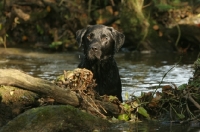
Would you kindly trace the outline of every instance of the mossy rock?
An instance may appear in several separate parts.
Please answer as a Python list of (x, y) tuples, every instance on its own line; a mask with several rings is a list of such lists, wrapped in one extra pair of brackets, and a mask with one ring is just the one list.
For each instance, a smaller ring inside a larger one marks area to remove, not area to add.
[(16, 117), (16, 116), (20, 114), (26, 110), (32, 108), (34, 105), (34, 107), (38, 106), (37, 101), (37, 100), (39, 97), (37, 94), (30, 91), (25, 90), (10, 86), (2, 86), (4, 85), (0, 86), (0, 127), (4, 125), (9, 121)]
[(13, 131), (18, 132), (34, 132), (38, 131), (43, 132), (62, 132), (71, 131), (75, 132), (79, 131), (83, 132), (84, 131), (105, 130), (110, 126), (110, 123), (107, 121), (89, 114), (71, 106), (65, 105), (58, 105), (52, 106), (54, 105), (50, 106), (47, 106), (35, 108), (29, 110), (25, 112), (18, 116), (0, 129), (0, 132), (9, 132)]

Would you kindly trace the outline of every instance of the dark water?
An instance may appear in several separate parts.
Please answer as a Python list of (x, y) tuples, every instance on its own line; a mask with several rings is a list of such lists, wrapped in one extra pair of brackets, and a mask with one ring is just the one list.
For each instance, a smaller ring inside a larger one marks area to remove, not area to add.
[[(183, 55), (180, 62), (181, 55), (177, 54), (170, 53), (160, 54), (146, 54), (128, 53), (130, 54), (124, 53), (118, 53), (115, 58), (118, 64), (119, 69), (123, 87), (123, 96), (127, 91), (129, 94), (133, 93), (139, 95), (143, 91), (147, 91), (152, 90), (159, 84), (163, 77), (165, 73), (167, 73), (176, 63), (180, 61), (166, 76), (163, 80), (162, 85), (169, 84), (173, 83), (178, 86), (182, 84), (187, 83), (189, 78), (193, 76), (193, 70), (192, 63), (197, 59), (197, 54), (187, 54)], [(18, 51), (16, 54), (16, 50), (13, 51), (8, 54), (1, 54), (0, 61), (0, 68), (14, 68), (22, 70), (31, 75), (37, 77), (49, 80), (53, 80), (59, 75), (63, 73), (63, 70), (72, 70), (77, 67), (78, 63), (80, 62), (79, 55), (81, 53), (58, 53), (50, 54), (46, 53), (34, 52), (28, 51), (30, 52)]]
[[(158, 86), (164, 75), (166, 73), (178, 62), (179, 62), (166, 76), (163, 80), (162, 85), (170, 84), (174, 84), (178, 86), (182, 84), (187, 83), (189, 78), (193, 75), (193, 64), (197, 57), (197, 53), (190, 54), (186, 54), (182, 56), (179, 54), (170, 53), (156, 54), (149, 54), (127, 53), (117, 53), (115, 57), (118, 65), (123, 86), (123, 98), (124, 98), (125, 93), (132, 94), (140, 95), (141, 91), (149, 91), (154, 90), (155, 87)], [(77, 67), (77, 66), (80, 61), (79, 57), (79, 53), (55, 53), (53, 54), (19, 50), (15, 49), (8, 49), (7, 51), (0, 54), (0, 68), (12, 68), (19, 69), (33, 76), (49, 80), (53, 80), (59, 75), (63, 73), (63, 70), (72, 70)], [(186, 129), (181, 125), (175, 125), (175, 127), (168, 124), (151, 123), (150, 126), (148, 123), (138, 124), (136, 125), (140, 127), (135, 127), (136, 124), (123, 124), (121, 129), (119, 125), (119, 128), (123, 131), (136, 131), (141, 132), (152, 131), (161, 131), (165, 132), (182, 130), (182, 127), (186, 132)], [(200, 129), (193, 129), (186, 127), (190, 131), (200, 131)], [(124, 130), (128, 128), (130, 130)]]
[(149, 121), (151, 122), (145, 121), (147, 122), (132, 123), (128, 122), (119, 124), (119, 125), (114, 127), (113, 130), (115, 132), (200, 132), (199, 124), (198, 126), (193, 126), (190, 124), (179, 124), (165, 123), (157, 122)]

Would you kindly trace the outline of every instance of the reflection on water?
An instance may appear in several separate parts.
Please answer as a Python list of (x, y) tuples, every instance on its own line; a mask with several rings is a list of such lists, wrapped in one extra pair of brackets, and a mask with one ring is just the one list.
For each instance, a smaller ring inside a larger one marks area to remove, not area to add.
[[(122, 77), (123, 90), (130, 93), (134, 93), (136, 95), (140, 95), (141, 91), (145, 92), (148, 91), (152, 90), (158, 86), (162, 79), (161, 87), (162, 85), (171, 84), (176, 84), (174, 85), (179, 86), (182, 84), (187, 83), (189, 78), (192, 77), (193, 73), (193, 64), (196, 59), (197, 55), (195, 54), (189, 54), (181, 56), (182, 55), (169, 53), (167, 54), (146, 54), (144, 55), (130, 54), (122, 56), (121, 57), (118, 61), (119, 66), (120, 70), (120, 74)], [(175, 64), (177, 64), (176, 67), (175, 66), (174, 68)], [(163, 80), (162, 81), (163, 76), (164, 78)], [(164, 76), (166, 74), (165, 78)]]
[[(118, 53), (115, 58), (118, 64), (119, 69), (123, 87), (123, 97), (126, 91), (130, 94), (135, 93), (133, 94), (139, 95), (143, 91), (148, 91), (152, 90), (159, 84), (163, 77), (180, 59), (180, 55), (170, 53), (166, 54), (139, 54), (129, 53), (131, 54)], [(23, 53), (15, 55), (9, 54), (2, 54), (0, 58), (0, 68), (15, 68), (20, 69), (33, 76), (49, 80), (53, 80), (59, 75), (63, 73), (63, 70), (72, 70), (77, 67), (78, 63), (80, 62), (79, 57), (79, 53), (70, 53), (50, 54), (29, 52)], [(173, 83), (178, 86), (184, 83), (187, 83), (189, 78), (192, 77), (193, 71), (192, 63), (196, 60), (197, 54), (187, 54), (182, 57), (181, 62), (174, 68), (169, 72), (163, 80), (162, 85), (169, 84)]]
[(35, 77), (44, 78), (42, 79), (52, 80), (56, 78), (56, 76), (57, 76), (63, 73), (63, 70), (71, 70), (77, 67), (78, 63), (78, 53), (76, 57), (76, 54), (50, 54), (36, 53), (32, 53), (29, 55), (1, 55), (0, 60), (0, 68), (14, 68), (19, 69)]
[(200, 131), (199, 126), (197, 126), (193, 127), (192, 125), (188, 124), (178, 124), (168, 123), (164, 123), (156, 121), (148, 121), (144, 122), (132, 123), (129, 122), (121, 123), (118, 125), (116, 127), (116, 125), (111, 129), (115, 132), (117, 131), (124, 132), (198, 132)]
[[(119, 69), (123, 87), (123, 99), (126, 92), (133, 94), (140, 95), (141, 91), (148, 91), (152, 90), (159, 84), (163, 77), (180, 59), (180, 55), (170, 53), (166, 54), (138, 54), (132, 53), (128, 54), (122, 53), (118, 53), (116, 56), (116, 60), (118, 64)], [(63, 70), (72, 70), (77, 67), (78, 63), (80, 62), (79, 57), (79, 53), (70, 53), (50, 54), (29, 52), (23, 53), (24, 52), (16, 54), (1, 54), (0, 59), (0, 68), (12, 68), (19, 69), (33, 76), (49, 80), (53, 80), (59, 75), (63, 73)], [(192, 63), (196, 60), (197, 54), (187, 54), (182, 57), (181, 62), (167, 74), (162, 83), (162, 85), (169, 84), (173, 83), (178, 86), (182, 84), (187, 83), (189, 78), (193, 76), (193, 70)], [(182, 125), (175, 125), (154, 123), (142, 122), (144, 123), (132, 124), (127, 123), (121, 124), (115, 129), (120, 130), (129, 131), (144, 132), (163, 131), (161, 132), (178, 131), (198, 131), (199, 130), (189, 128), (185, 129)]]

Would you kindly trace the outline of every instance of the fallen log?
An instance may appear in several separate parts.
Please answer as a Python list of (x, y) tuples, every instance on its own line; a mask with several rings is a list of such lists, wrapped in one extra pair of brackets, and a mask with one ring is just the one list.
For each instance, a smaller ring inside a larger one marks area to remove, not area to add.
[(78, 106), (79, 104), (79, 100), (77, 96), (76, 97), (76, 93), (69, 90), (62, 89), (54, 84), (46, 80), (35, 78), (21, 71), (14, 69), (0, 69), (0, 85), (9, 85), (13, 86), (27, 90), (40, 94), (47, 95), (55, 99), (55, 101), (64, 104), (69, 104), (74, 106)]
[[(52, 98), (57, 102), (63, 104), (68, 104), (77, 107), (81, 105), (81, 101), (83, 100), (80, 95), (77, 95), (77, 93), (69, 89), (64, 89), (49, 81), (42, 79), (33, 77), (19, 70), (13, 69), (0, 69), (0, 85), (5, 85), (14, 86), (22, 89), (31, 91), (40, 95), (50, 96)], [(109, 112), (109, 114), (115, 114), (113, 115), (119, 114), (121, 110), (119, 106), (116, 104), (111, 103), (109, 102), (105, 102), (93, 99), (93, 102), (101, 106), (102, 107), (101, 112), (102, 110), (104, 114), (105, 113)]]

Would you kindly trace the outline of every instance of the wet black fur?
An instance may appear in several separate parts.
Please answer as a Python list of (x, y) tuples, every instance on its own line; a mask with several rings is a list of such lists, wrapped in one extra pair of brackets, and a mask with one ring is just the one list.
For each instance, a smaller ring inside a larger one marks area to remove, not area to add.
[(103, 94), (117, 96), (120, 101), (122, 101), (122, 95), (121, 97), (122, 90), (121, 81), (117, 65), (114, 59), (114, 55), (124, 43), (125, 36), (121, 33), (111, 27), (109, 27), (102, 25), (90, 25), (85, 28), (77, 31), (76, 34), (76, 38), (79, 45), (83, 47), (84, 53), (84, 57), (78, 67), (81, 68), (85, 68), (92, 71), (96, 80), (97, 85), (95, 89), (100, 95), (105, 95)]

